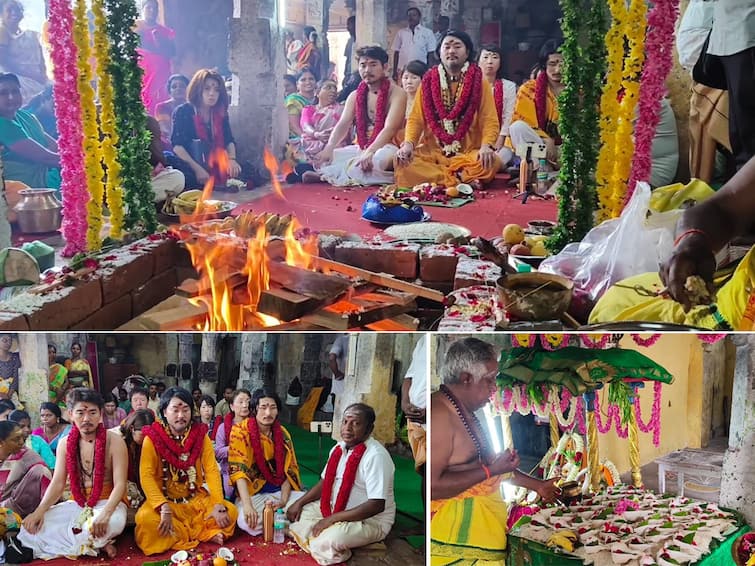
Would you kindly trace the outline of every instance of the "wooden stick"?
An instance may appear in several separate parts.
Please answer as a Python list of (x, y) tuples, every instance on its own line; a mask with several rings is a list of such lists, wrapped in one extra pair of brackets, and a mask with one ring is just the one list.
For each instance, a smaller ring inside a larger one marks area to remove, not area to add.
[(360, 277), (378, 285), (406, 292), (432, 300), (439, 303), (443, 303), (445, 299), (445, 295), (441, 292), (418, 285), (400, 280), (386, 275), (379, 274), (331, 260), (319, 257), (314, 257), (314, 263), (316, 267), (326, 272), (333, 271), (355, 277)]

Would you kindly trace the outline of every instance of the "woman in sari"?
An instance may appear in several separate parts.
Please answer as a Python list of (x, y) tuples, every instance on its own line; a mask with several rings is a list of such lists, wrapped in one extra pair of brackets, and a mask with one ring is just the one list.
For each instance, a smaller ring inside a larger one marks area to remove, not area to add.
[(142, 428), (155, 422), (155, 417), (153, 411), (146, 409), (142, 409), (133, 412), (126, 418), (120, 428), (121, 434), (126, 444), (129, 456), (128, 467), (127, 504), (129, 508), (128, 516), (133, 519), (137, 509), (145, 500), (139, 476), (139, 465), (141, 454), (141, 449), (144, 437)]
[(218, 425), (215, 441), (215, 456), (220, 467), (222, 477), (225, 496), (229, 501), (233, 501), (234, 495), (234, 489), (229, 476), (229, 445), (232, 428), (240, 423), (249, 416), (250, 412), (251, 393), (245, 389), (240, 389), (233, 392), (231, 407), (231, 412), (225, 415), (223, 422)]
[(314, 74), (316, 81), (320, 81), (322, 58), (318, 44), (318, 35), (313, 27), (309, 26), (305, 26), (303, 31), (306, 41), (297, 54), (297, 70), (300, 72), (305, 69), (310, 69)]
[(171, 59), (175, 54), (175, 34), (174, 30), (157, 23), (158, 11), (158, 0), (143, 0), (142, 5), (142, 19), (136, 22), (136, 31), (140, 38), (140, 46), (137, 50), (139, 57), (139, 63), (144, 71), (143, 80), (142, 99), (149, 115), (154, 115), (157, 104), (169, 97), (166, 86), (171, 73)]
[(251, 416), (232, 430), (229, 453), (230, 480), (235, 484), (239, 495), (236, 502), (239, 512), (237, 523), (242, 530), (254, 536), (261, 534), (263, 510), (267, 501), (272, 501), (276, 509), (285, 509), (303, 495), (298, 465), (290, 434), (280, 423), (278, 418), (281, 402), (277, 394), (257, 389), (252, 397)]
[(82, 346), (78, 341), (74, 341), (71, 345), (71, 358), (66, 361), (66, 367), (68, 371), (68, 379), (71, 387), (78, 387), (93, 388), (93, 383), (91, 369), (89, 362), (82, 356)]
[(317, 87), (317, 80), (311, 69), (308, 68), (301, 71), (296, 79), (297, 88), (297, 92), (287, 96), (284, 103), (289, 117), (289, 146), (299, 143), (302, 133), (301, 120), (303, 109), (307, 106), (316, 104), (319, 101), (315, 95)]
[(17, 423), (10, 421), (2, 421), (0, 425), (0, 488), (0, 507), (11, 510), (23, 518), (37, 508), (51, 480), (52, 474), (39, 455), (24, 445), (24, 434), (21, 428)]
[(65, 407), (65, 394), (69, 387), (68, 378), (67, 380), (68, 371), (65, 366), (56, 362), (57, 352), (57, 347), (53, 344), (48, 344), (49, 382), (49, 395), (50, 401), (58, 404), (63, 410)]
[(56, 453), (57, 447), (60, 440), (66, 437), (70, 429), (70, 425), (63, 420), (61, 410), (57, 404), (49, 402), (45, 402), (40, 405), (40, 418), (42, 426), (32, 431), (32, 434), (41, 437), (49, 446), (53, 453)]
[(18, 398), (18, 371), (21, 366), (20, 353), (11, 351), (14, 337), (8, 333), (0, 333), (0, 399), (10, 399), (16, 402)]
[(30, 416), (25, 410), (15, 410), (9, 414), (7, 420), (14, 422), (20, 426), (23, 434), (26, 447), (31, 449), (41, 457), (47, 467), (54, 471), (55, 463), (55, 455), (52, 451), (49, 446), (41, 437), (31, 434), (31, 421)]
[(0, 71), (13, 73), (17, 75), (20, 83), (22, 98), (27, 101), (44, 89), (48, 81), (40, 37), (37, 32), (30, 30), (21, 30), (19, 25), (24, 16), (24, 8), (18, 0), (0, 0)]

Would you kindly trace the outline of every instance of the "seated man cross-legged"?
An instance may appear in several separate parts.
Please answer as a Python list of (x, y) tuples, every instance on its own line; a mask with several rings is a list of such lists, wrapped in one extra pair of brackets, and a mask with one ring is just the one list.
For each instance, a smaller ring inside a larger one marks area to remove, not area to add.
[(300, 547), (309, 552), (319, 565), (343, 563), (351, 557), (351, 549), (382, 541), (388, 534), (395, 520), (396, 508), (394, 498), (394, 465), (388, 452), (378, 441), (370, 437), (375, 421), (375, 411), (367, 405), (357, 402), (344, 410), (340, 431), (342, 440), (331, 450), (321, 481), (288, 508), (287, 515), (292, 522), (289, 531)]
[[(25, 518), (18, 539), (24, 546), (32, 549), (34, 558), (47, 560), (59, 557), (94, 556), (101, 550), (111, 559), (116, 555), (114, 539), (121, 534), (126, 525), (127, 509), (123, 500), (126, 493), (128, 462), (126, 445), (118, 433), (106, 430), (102, 423), (103, 397), (92, 389), (76, 388), (68, 395), (68, 407), (74, 424), (65, 441), (58, 445), (53, 479), (37, 509)], [(72, 499), (58, 503), (68, 480)]]
[(192, 424), (192, 409), (194, 402), (190, 391), (172, 386), (161, 395), (159, 410), (165, 425), (157, 423), (143, 428), (144, 438), (142, 446), (139, 477), (146, 500), (137, 512), (135, 536), (137, 545), (147, 555), (157, 554), (170, 550), (191, 550), (200, 543), (209, 541), (220, 545), (233, 534), (237, 517), (236, 507), (224, 500), (220, 473), (206, 426), (200, 423)]
[[(380, 46), (368, 46), (358, 49), (359, 71), (362, 81), (356, 91), (347, 98), (344, 110), (325, 147), (313, 160), (317, 171), (306, 172), (302, 176), (303, 182), (315, 182), (324, 181), (336, 186), (390, 184), (394, 181), (393, 160), (397, 148), (391, 142), (404, 120), (406, 101), (406, 93), (389, 79), (387, 73), (388, 54)], [(355, 125), (356, 129), (356, 144), (340, 148), (338, 146)]]

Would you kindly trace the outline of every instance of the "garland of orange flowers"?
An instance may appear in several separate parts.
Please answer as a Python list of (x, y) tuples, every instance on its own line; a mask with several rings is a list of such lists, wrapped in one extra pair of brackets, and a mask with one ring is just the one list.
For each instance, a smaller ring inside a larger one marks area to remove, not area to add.
[(503, 80), (500, 79), (495, 81), (493, 92), (494, 96), (494, 99), (499, 119), (499, 123), (502, 127), (503, 123), (504, 95)]
[(71, 429), (67, 439), (66, 450), (66, 467), (70, 480), (70, 490), (75, 502), (82, 507), (94, 508), (102, 495), (105, 477), (106, 443), (107, 432), (101, 423), (96, 430), (92, 482), (92, 488), (88, 499), (84, 495), (80, 472), (80, 449), (79, 445), (80, 431), (78, 427), (74, 425)]
[(369, 87), (366, 82), (362, 81), (357, 88), (355, 115), (356, 126), (357, 142), (361, 149), (365, 149), (371, 145), (379, 134), (384, 128), (388, 112), (387, 108), (390, 88), (390, 81), (387, 79), (383, 79), (379, 88), (376, 104), (376, 114), (372, 134), (368, 137), (369, 122), (368, 115), (368, 97)]
[[(596, 174), (599, 207), (598, 221), (619, 217), (624, 206), (634, 147), (633, 130), (633, 121), (636, 107), (639, 99), (640, 75), (645, 59), (644, 51), (647, 9), (646, 0), (632, 0), (628, 8), (623, 0), (608, 0), (613, 21), (605, 39), (608, 55), (608, 69), (601, 99), (601, 147)], [(629, 50), (625, 52), (625, 42), (628, 42)]]
[(426, 121), (434, 135), (442, 145), (443, 154), (448, 157), (455, 155), (461, 150), (461, 141), (467, 134), (481, 104), (483, 73), (477, 64), (467, 62), (461, 70), (461, 86), (457, 87), (455, 103), (447, 82), (447, 72), (441, 64), (426, 72), (422, 80), (422, 93), (429, 93), (429, 97), (423, 94), (423, 109)]
[(121, 181), (121, 168), (117, 158), (116, 148), (119, 141), (116, 125), (113, 84), (109, 70), (110, 64), (110, 44), (107, 34), (107, 19), (104, 6), (104, 0), (92, 0), (91, 8), (94, 19), (94, 30), (93, 34), (94, 52), (97, 63), (97, 84), (100, 103), (100, 130), (102, 135), (101, 144), (102, 161), (107, 172), (106, 191), (106, 200), (110, 213), (110, 238), (119, 239), (123, 236), (123, 222), (124, 214)]
[(346, 507), (347, 502), (355, 481), (358, 467), (361, 460), (366, 450), (366, 444), (363, 442), (353, 448), (353, 452), (347, 462), (342, 481), (335, 503), (331, 510), (331, 502), (336, 473), (343, 451), (340, 445), (336, 446), (328, 461), (323, 482), (320, 503), (320, 509), (323, 517), (329, 517), (331, 514), (343, 511)]
[(204, 438), (207, 433), (207, 426), (201, 422), (192, 425), (186, 438), (182, 443), (175, 440), (168, 433), (164, 425), (155, 423), (142, 428), (143, 434), (151, 440), (159, 456), (175, 468), (185, 471), (194, 465), (200, 454), (204, 444)]
[(286, 479), (285, 470), (285, 441), (282, 428), (279, 421), (276, 419), (272, 426), (274, 450), (275, 470), (275, 474), (271, 473), (270, 467), (265, 458), (261, 442), (259, 429), (257, 421), (254, 416), (250, 416), (248, 420), (248, 429), (255, 463), (268, 484), (280, 487)]

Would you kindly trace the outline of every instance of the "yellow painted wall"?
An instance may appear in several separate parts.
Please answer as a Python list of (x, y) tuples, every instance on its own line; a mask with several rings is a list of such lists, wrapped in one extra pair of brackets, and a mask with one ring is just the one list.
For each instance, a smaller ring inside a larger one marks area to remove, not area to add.
[[(702, 347), (698, 338), (691, 334), (665, 334), (651, 347), (637, 346), (630, 336), (625, 336), (620, 343), (622, 348), (638, 350), (664, 367), (674, 376), (674, 382), (670, 385), (663, 385), (661, 407), (661, 434), (660, 445), (657, 449), (652, 442), (652, 433), (640, 433), (640, 457), (642, 466), (663, 455), (675, 450), (691, 446), (690, 439), (699, 443), (700, 433), (700, 423), (702, 359)], [(600, 456), (612, 460), (622, 473), (629, 470), (628, 440), (619, 438), (614, 429), (603, 436), (599, 434)], [(652, 384), (640, 391), (643, 421), (648, 421), (651, 415), (653, 396)]]

